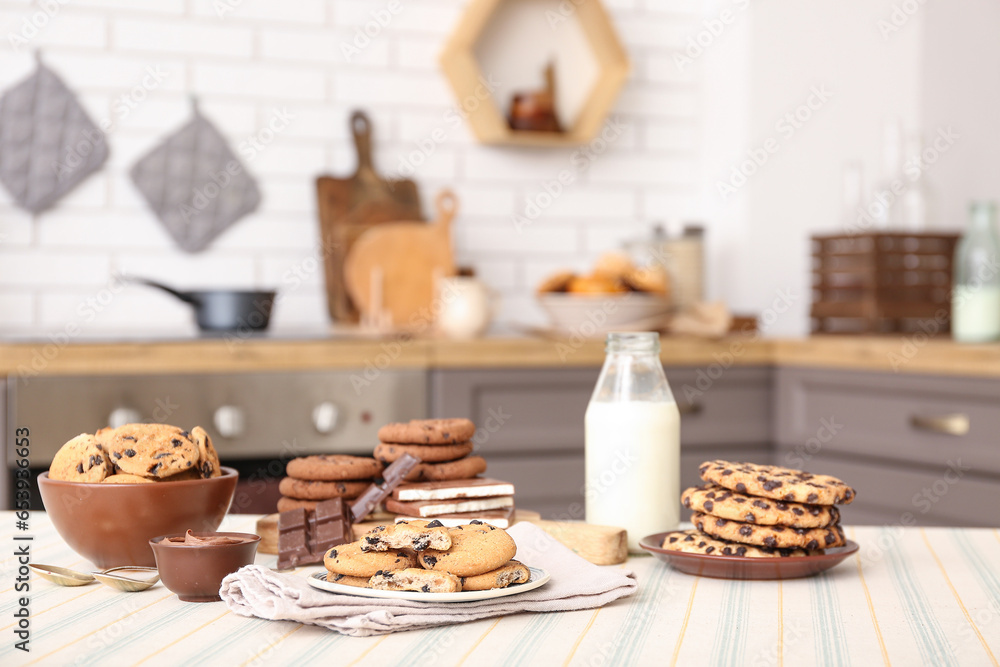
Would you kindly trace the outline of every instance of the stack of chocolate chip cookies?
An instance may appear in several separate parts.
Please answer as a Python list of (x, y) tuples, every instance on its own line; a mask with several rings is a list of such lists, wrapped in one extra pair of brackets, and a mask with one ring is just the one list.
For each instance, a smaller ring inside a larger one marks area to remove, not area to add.
[(779, 557), (809, 555), (827, 548), (844, 546), (846, 539), (839, 523), (840, 513), (834, 505), (852, 503), (856, 492), (837, 478), (775, 466), (714, 460), (700, 465), (701, 478), (708, 484), (686, 489), (681, 498), (684, 507), (694, 510), (691, 520), (697, 530), (669, 534), (662, 545), (664, 549), (710, 554), (752, 557)]
[(494, 589), (527, 582), (530, 578), (530, 569), (513, 559), (517, 549), (513, 540), (504, 530), (477, 521), (450, 528), (444, 526), (438, 521), (410, 521), (377, 527), (358, 541), (334, 547), (326, 553), (324, 563), (328, 571), (327, 581), (347, 585), (386, 590), (405, 590), (431, 593)]
[(373, 458), (345, 455), (315, 455), (289, 460), (286, 470), (288, 476), (282, 479), (279, 485), (281, 496), (276, 507), (280, 513), (294, 509), (314, 510), (317, 503), (335, 498), (353, 500), (361, 495), (383, 471), (384, 466)]
[(406, 482), (395, 489), (392, 498), (386, 501), (386, 510), (406, 517), (440, 519), (444, 524), (453, 526), (467, 523), (473, 519), (481, 519), (505, 529), (512, 522), (514, 507), (514, 486), (507, 482), (476, 476), (486, 471), (486, 462), (482, 457), (470, 455), (473, 450), (472, 438), (475, 433), (475, 425), (468, 418), (415, 420), (406, 423), (395, 423), (384, 426), (378, 432), (380, 443), (374, 451), (375, 458), (387, 466), (405, 453), (420, 458), (421, 463), (405, 478)]

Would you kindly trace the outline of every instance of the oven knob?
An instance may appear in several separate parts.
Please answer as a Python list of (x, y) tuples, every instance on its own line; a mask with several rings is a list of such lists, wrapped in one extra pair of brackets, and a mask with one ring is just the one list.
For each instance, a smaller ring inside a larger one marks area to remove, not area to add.
[(336, 428), (339, 416), (339, 408), (333, 403), (328, 401), (319, 404), (313, 409), (312, 417), (314, 425), (318, 433), (325, 435), (330, 434)]
[(108, 417), (108, 425), (113, 428), (117, 428), (127, 424), (140, 423), (142, 420), (142, 416), (137, 410), (125, 407), (118, 407), (111, 412)]
[(219, 407), (215, 412), (213, 417), (213, 421), (217, 431), (224, 438), (236, 438), (242, 435), (244, 431), (245, 422), (244, 411), (240, 407), (227, 405)]

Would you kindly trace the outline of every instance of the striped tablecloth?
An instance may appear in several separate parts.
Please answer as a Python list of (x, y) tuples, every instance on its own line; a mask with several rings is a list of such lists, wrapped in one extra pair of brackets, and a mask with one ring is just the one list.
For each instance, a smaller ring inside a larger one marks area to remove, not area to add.
[[(122, 594), (100, 585), (65, 589), (36, 578), (31, 580), (30, 654), (14, 649), (14, 614), (20, 593), (15, 593), (14, 516), (0, 512), (2, 538), (0, 626), (0, 664), (97, 665), (462, 665), (474, 666), (559, 665), (617, 666), (622, 665), (997, 665), (1000, 654), (1000, 531), (993, 529), (848, 528), (848, 535), (862, 546), (860, 552), (825, 574), (805, 580), (745, 582), (692, 577), (673, 570), (650, 557), (634, 557), (624, 566), (637, 572), (639, 593), (601, 609), (549, 614), (525, 614), (435, 629), (364, 638), (345, 637), (313, 626), (244, 618), (230, 613), (223, 603), (184, 604), (160, 585), (142, 593)], [(43, 513), (32, 513), (33, 562), (89, 569), (58, 537)], [(222, 529), (252, 532), (256, 516), (228, 517)], [(260, 555), (257, 563), (272, 566), (276, 557)]]

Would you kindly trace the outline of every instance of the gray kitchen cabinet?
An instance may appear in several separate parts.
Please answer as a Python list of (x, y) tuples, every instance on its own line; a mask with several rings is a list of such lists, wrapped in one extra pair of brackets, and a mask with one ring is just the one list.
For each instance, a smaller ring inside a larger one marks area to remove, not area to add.
[(843, 478), (859, 491), (855, 502), (843, 510), (845, 523), (996, 526), (1000, 493), (1000, 380), (782, 367), (776, 371), (775, 419), (776, 463), (826, 473)]
[[(539, 511), (547, 518), (582, 519), (584, 492), (584, 414), (600, 370), (596, 367), (579, 369), (482, 369), (440, 370), (431, 372), (431, 410), (434, 417), (466, 416), (477, 423), (476, 450), (488, 460), (488, 475), (511, 481), (516, 485), (518, 506)], [(764, 461), (771, 459), (770, 421), (771, 417), (771, 370), (763, 368), (729, 368), (714, 378), (697, 368), (673, 367), (665, 369), (681, 411), (681, 485), (698, 484), (697, 464), (707, 459), (718, 458)]]

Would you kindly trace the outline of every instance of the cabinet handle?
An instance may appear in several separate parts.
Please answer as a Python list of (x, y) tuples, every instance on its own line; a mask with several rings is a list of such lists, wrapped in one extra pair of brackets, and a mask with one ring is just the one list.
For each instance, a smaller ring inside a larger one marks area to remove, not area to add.
[(678, 403), (678, 410), (681, 415), (695, 415), (700, 413), (704, 410), (702, 404), (698, 403)]
[(911, 416), (910, 423), (913, 428), (920, 430), (955, 436), (962, 436), (968, 434), (970, 427), (970, 420), (967, 414), (956, 413), (934, 417), (928, 417), (915, 415)]

